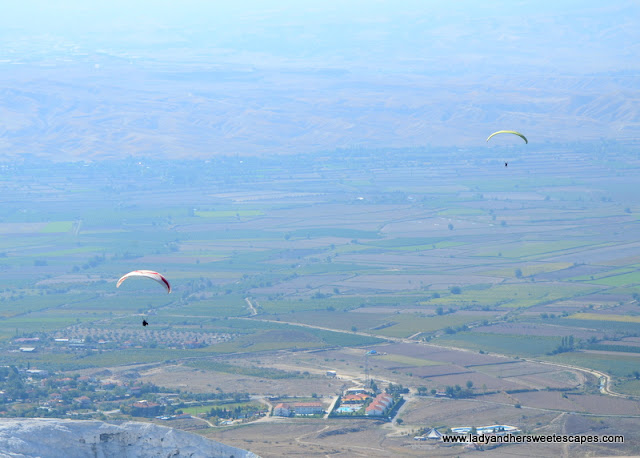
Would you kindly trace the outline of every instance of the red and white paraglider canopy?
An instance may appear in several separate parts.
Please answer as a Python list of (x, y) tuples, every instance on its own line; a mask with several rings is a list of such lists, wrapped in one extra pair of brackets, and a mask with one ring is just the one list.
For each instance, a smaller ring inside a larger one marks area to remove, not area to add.
[(145, 277), (154, 280), (160, 284), (166, 289), (167, 293), (171, 293), (171, 287), (167, 279), (161, 274), (157, 272), (149, 270), (136, 270), (126, 274), (119, 279), (117, 283), (116, 287), (118, 287), (127, 279), (133, 277)]

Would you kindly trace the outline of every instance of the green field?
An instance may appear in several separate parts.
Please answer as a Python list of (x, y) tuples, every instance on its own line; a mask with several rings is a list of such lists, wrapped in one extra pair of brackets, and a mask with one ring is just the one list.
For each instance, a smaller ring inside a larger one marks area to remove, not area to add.
[(377, 335), (396, 337), (408, 337), (417, 333), (427, 333), (451, 327), (457, 327), (471, 323), (480, 319), (479, 317), (470, 315), (455, 315), (429, 316), (422, 316), (414, 314), (400, 314), (390, 317), (386, 323), (390, 325), (374, 331)]
[(640, 356), (621, 353), (622, 354), (615, 354), (609, 353), (605, 354), (597, 353), (572, 352), (546, 357), (548, 360), (597, 370), (605, 372), (616, 377), (629, 377), (633, 372), (638, 369), (640, 362)]
[(70, 232), (73, 227), (73, 221), (57, 221), (55, 222), (50, 222), (40, 231), (43, 233), (63, 233)]
[(496, 334), (469, 332), (462, 332), (449, 336), (445, 335), (432, 341), (435, 343), (490, 352), (515, 356), (527, 357), (540, 356), (552, 351), (561, 344), (561, 337), (548, 337), (524, 335), (506, 334)]
[[(490, 168), (480, 159), (464, 159), (454, 175), (445, 164), (469, 155), (448, 150), (418, 151), (402, 149), (389, 154), (327, 152), (322, 161), (307, 154), (273, 160), (245, 158), (241, 168), (235, 160), (212, 158), (208, 161), (162, 161), (142, 172), (137, 162), (116, 161), (75, 168), (66, 163), (15, 169), (0, 188), (12, 201), (0, 210), (0, 344), (7, 361), (65, 367), (90, 367), (131, 362), (288, 350), (310, 350), (381, 343), (385, 338), (436, 337), (436, 341), (479, 350), (526, 356), (543, 355), (557, 347), (561, 338), (466, 332), (464, 326), (495, 320), (552, 325), (599, 330), (617, 338), (637, 334), (638, 317), (631, 312), (593, 314), (589, 303), (628, 307), (640, 281), (639, 258), (633, 244), (612, 241), (606, 228), (619, 227), (640, 204), (608, 200), (637, 198), (629, 190), (636, 182), (628, 175), (608, 174), (606, 190), (602, 185), (601, 157), (582, 154), (577, 162), (571, 150), (541, 145), (545, 154), (581, 168), (579, 184), (554, 169), (531, 164), (536, 174), (517, 176)], [(43, 343), (34, 354), (15, 353), (14, 338), (36, 336), (49, 343), (54, 336), (82, 334), (110, 336), (116, 349), (118, 332), (135, 341), (121, 355), (99, 348), (62, 355), (50, 354)], [(125, 272), (143, 268), (160, 271), (170, 279), (174, 291), (168, 296), (151, 281), (129, 282), (116, 289), (115, 282)], [(182, 343), (202, 334), (224, 336), (212, 346), (182, 350)], [(154, 333), (165, 333), (170, 344), (153, 334), (155, 349), (139, 330), (141, 317), (147, 318)], [(54, 171), (64, 178), (38, 195), (28, 191), (49, 180)], [(586, 202), (580, 189), (593, 185), (595, 198)], [(565, 301), (573, 306), (567, 319), (556, 308)], [(429, 360), (395, 359), (398, 364), (425, 365)], [(554, 318), (538, 319), (548, 305)], [(564, 269), (576, 269), (574, 278), (564, 279)], [(595, 163), (600, 171), (592, 175), (589, 167)]]
[(209, 210), (211, 211), (198, 210), (194, 212), (195, 216), (203, 218), (242, 218), (260, 216), (264, 215), (264, 212), (260, 210), (255, 210), (239, 209), (237, 210)]
[(524, 308), (583, 295), (597, 291), (597, 287), (575, 284), (528, 283), (498, 284), (488, 288), (476, 289), (462, 289), (461, 294), (453, 294), (429, 300), (428, 304), (437, 306), (468, 305), (513, 308)]
[(587, 242), (579, 241), (560, 240), (558, 241), (532, 242), (511, 243), (490, 251), (479, 251), (476, 256), (498, 256), (500, 253), (502, 257), (512, 259), (533, 260), (549, 256), (551, 254), (555, 254), (577, 248), (594, 248), (608, 245), (605, 243), (594, 241)]
[(633, 316), (617, 315), (607, 314), (585, 313), (578, 313), (572, 315), (567, 318), (572, 319), (583, 320), (606, 321), (611, 321), (627, 323), (640, 323), (640, 316)]

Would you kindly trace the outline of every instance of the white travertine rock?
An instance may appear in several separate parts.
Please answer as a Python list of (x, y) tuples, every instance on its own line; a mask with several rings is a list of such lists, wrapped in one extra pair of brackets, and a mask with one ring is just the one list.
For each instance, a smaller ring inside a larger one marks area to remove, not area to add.
[(180, 458), (184, 457), (259, 458), (257, 454), (207, 439), (198, 435), (154, 424), (138, 422), (106, 423), (99, 421), (85, 421), (54, 419), (0, 419), (0, 458), (91, 458)]

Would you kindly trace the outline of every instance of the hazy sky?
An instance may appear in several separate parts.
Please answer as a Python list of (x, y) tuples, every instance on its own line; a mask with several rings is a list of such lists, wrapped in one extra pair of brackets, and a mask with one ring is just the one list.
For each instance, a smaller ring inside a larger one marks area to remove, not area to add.
[(48, 52), (53, 47), (75, 46), (80, 51), (106, 50), (171, 60), (179, 57), (175, 50), (203, 53), (214, 61), (221, 56), (257, 65), (279, 63), (366, 68), (409, 72), (428, 68), (458, 72), (489, 71), (493, 66), (507, 72), (510, 66), (571, 72), (620, 70), (624, 67), (637, 68), (640, 37), (640, 7), (637, 2), (567, 1), (401, 1), (250, 1), (94, 1), (62, 0), (54, 2), (32, 1), (6, 3), (0, 16), (0, 37), (12, 48), (24, 53)]

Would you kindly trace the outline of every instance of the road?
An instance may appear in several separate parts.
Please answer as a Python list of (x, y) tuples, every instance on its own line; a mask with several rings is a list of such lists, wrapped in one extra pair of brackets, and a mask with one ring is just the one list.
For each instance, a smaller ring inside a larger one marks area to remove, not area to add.
[(250, 308), (251, 316), (254, 316), (258, 313), (256, 309), (252, 303), (249, 297), (245, 297), (245, 301), (249, 307)]
[[(293, 326), (343, 333), (352, 335), (354, 334), (369, 337), (374, 337), (398, 343), (410, 343), (451, 350), (475, 353), (475, 351), (463, 348), (422, 342), (408, 338), (402, 338), (392, 337), (357, 331), (356, 332), (302, 323), (271, 320), (255, 318), (245, 318), (243, 319), (255, 320), (272, 323), (287, 324)], [(611, 376), (603, 372), (592, 369), (555, 362), (551, 362), (533, 359), (522, 359), (520, 360), (535, 363), (555, 366), (560, 368), (573, 370), (594, 376), (600, 381), (600, 392), (605, 395), (624, 398), (635, 397), (615, 392), (611, 388)], [(502, 357), (508, 359), (512, 359), (512, 357), (507, 355), (491, 352), (492, 356)]]

